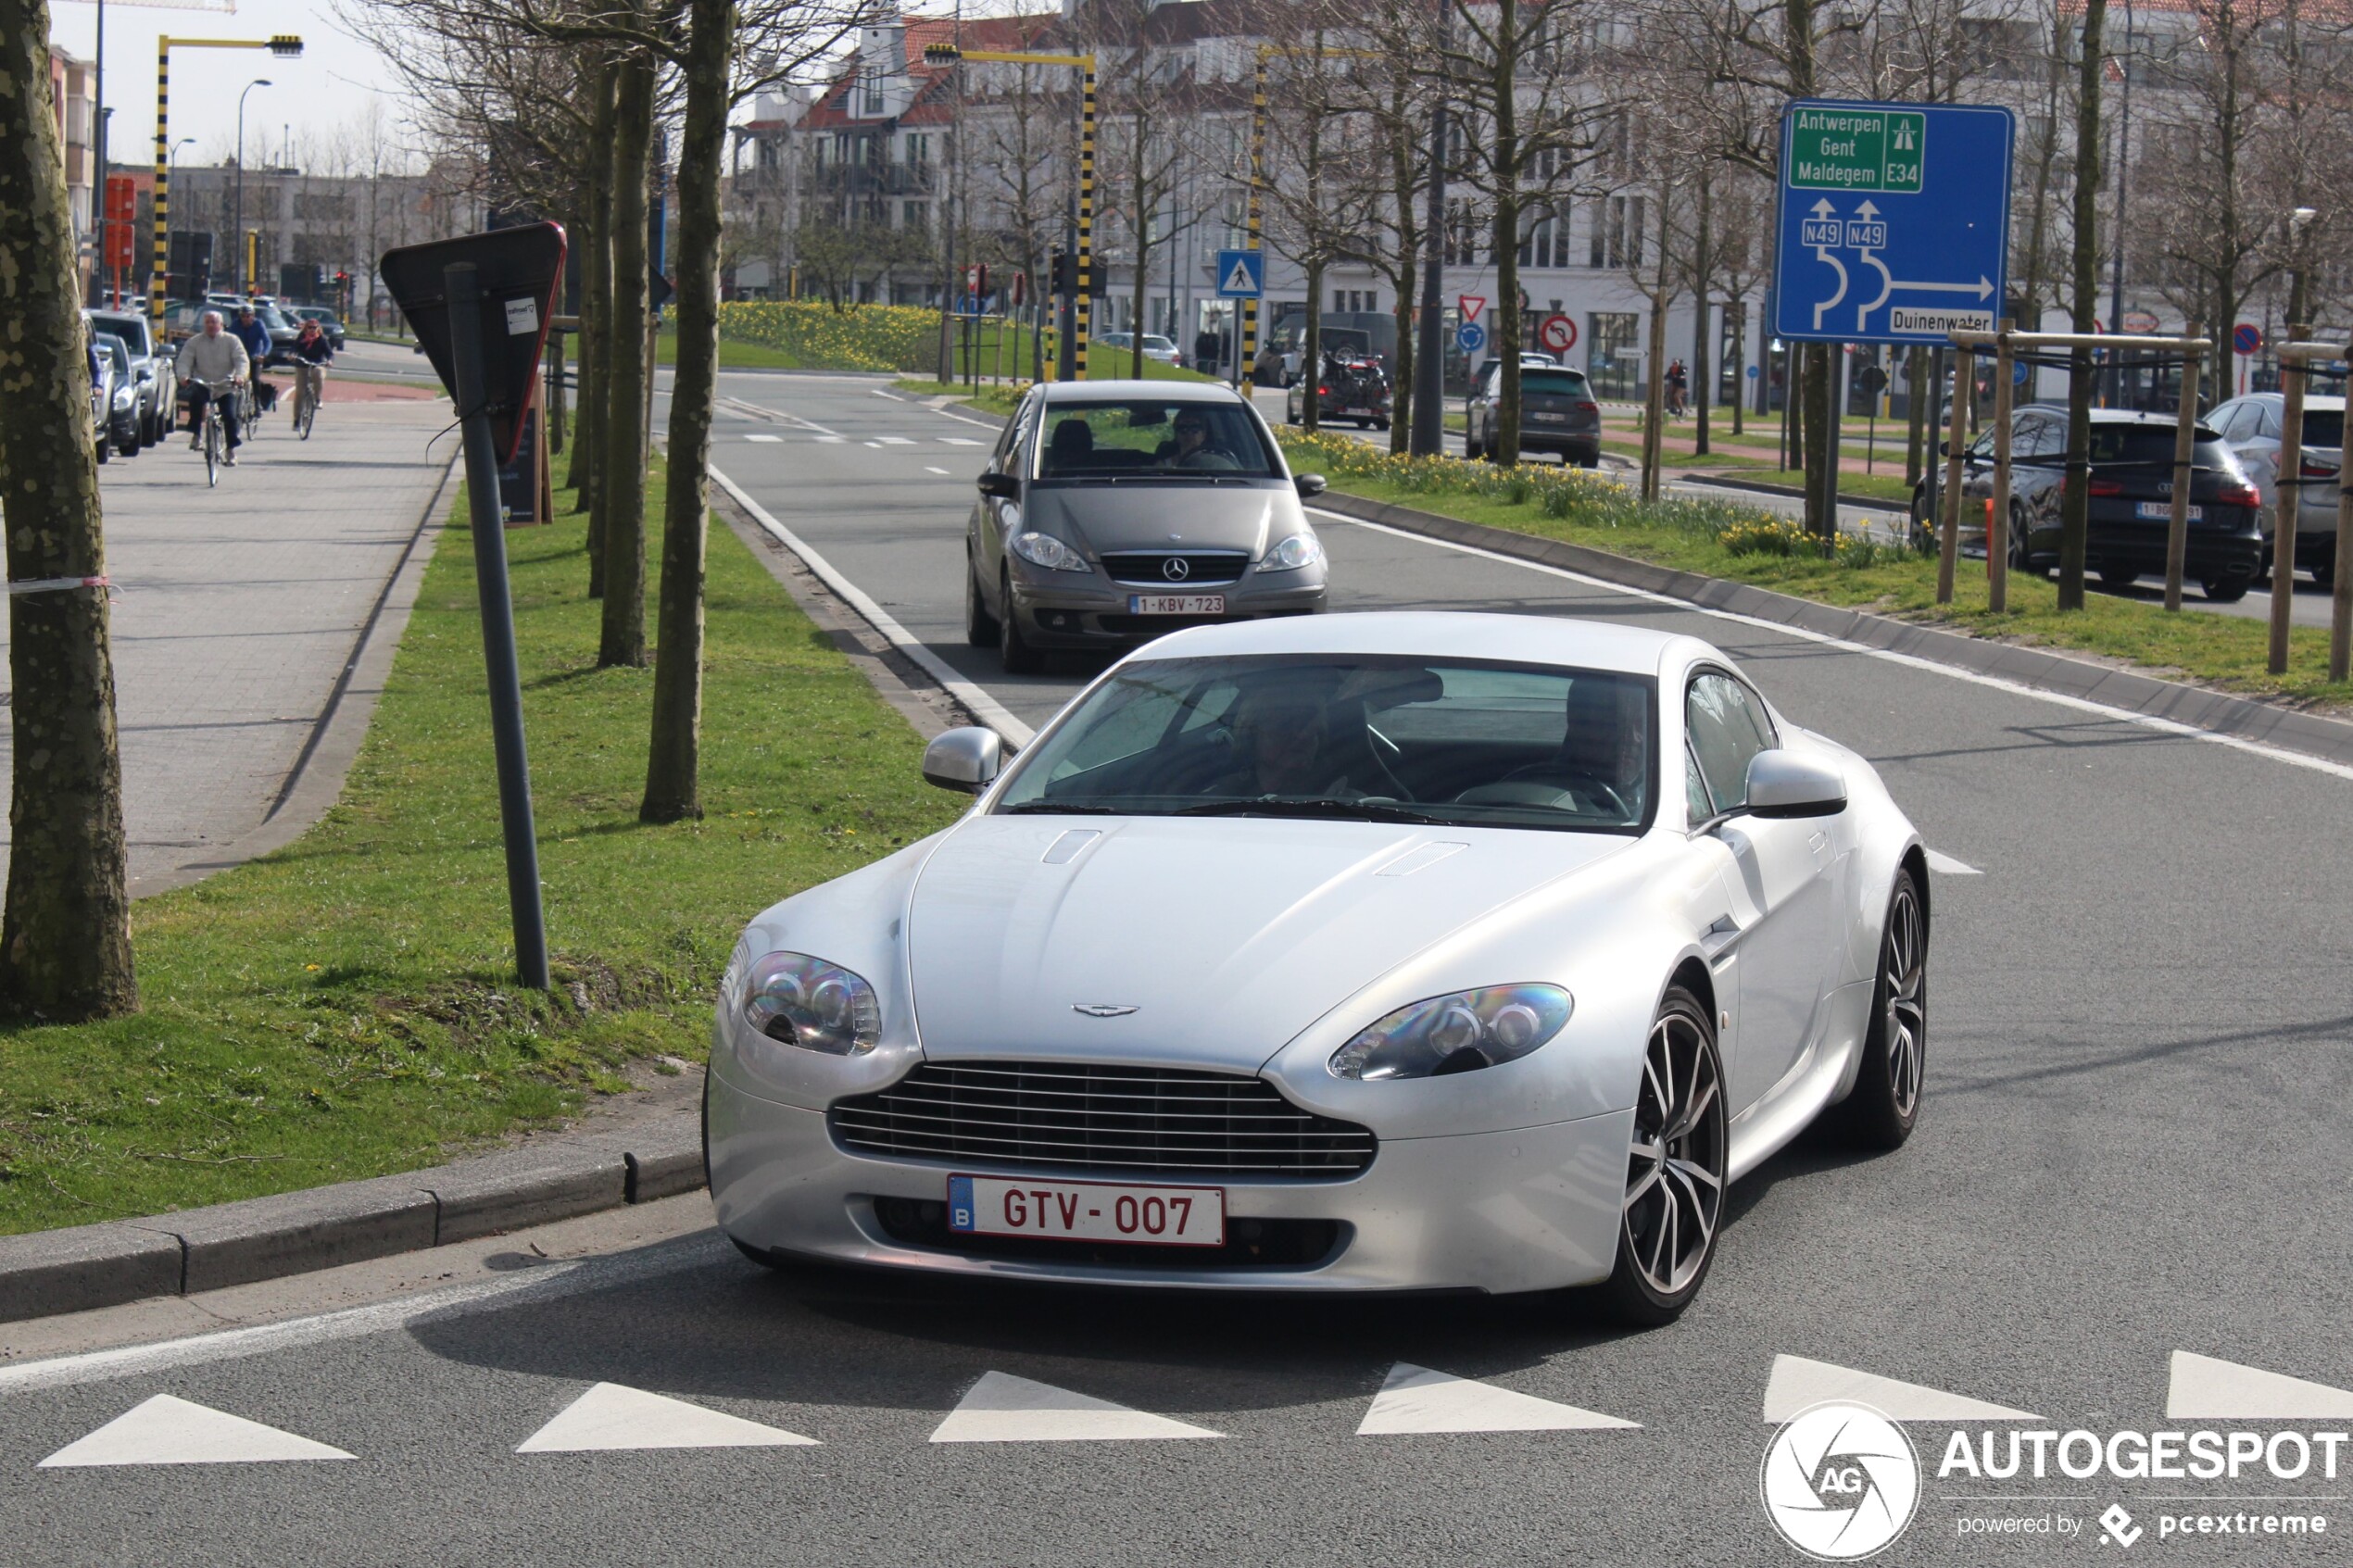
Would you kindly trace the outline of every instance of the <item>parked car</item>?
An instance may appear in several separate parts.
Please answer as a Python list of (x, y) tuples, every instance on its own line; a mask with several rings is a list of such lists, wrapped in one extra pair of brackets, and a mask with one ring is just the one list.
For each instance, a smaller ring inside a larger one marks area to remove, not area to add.
[[(2092, 409), (2087, 563), (2112, 588), (2165, 571), (2176, 431), (2174, 416), (2117, 409)], [(2258, 520), (2261, 495), (2219, 432), (2202, 422), (2195, 430), (2185, 575), (2216, 602), (2237, 601), (2259, 573), (2264, 546)], [(2068, 410), (2063, 407), (2034, 405), (2014, 410), (2007, 557), (2014, 570), (2043, 571), (2057, 563), (2059, 550)], [(1962, 526), (1983, 546), (1985, 502), (1992, 496), (1994, 432), (1988, 428), (1967, 448), (1962, 483)], [(1914, 487), (1913, 517), (1927, 517), (1925, 477)]]
[(94, 331), (91, 334), (92, 345), (102, 361), (107, 382), (107, 419), (106, 432), (116, 454), (127, 457), (135, 456), (145, 446), (141, 420), (140, 387), (129, 351), (120, 338), (110, 332)]
[[(1143, 336), (1142, 351), (1145, 358), (1174, 366), (1182, 366), (1181, 356), (1173, 341), (1165, 337), (1148, 333)], [(1102, 333), (1092, 340), (1097, 347), (1114, 351), (1123, 357), (1132, 354), (1135, 341), (1134, 334), (1123, 332)]]
[(111, 370), (106, 357), (93, 340), (84, 346), (90, 382), (90, 426), (95, 461), (101, 464), (107, 462), (113, 451), (110, 432), (111, 406)]
[[(1549, 357), (1533, 353), (1521, 355), (1519, 449), (1522, 454), (1551, 453), (1584, 468), (1597, 468), (1600, 457), (1601, 420), (1598, 403), (1583, 371), (1564, 368)], [(1490, 360), (1482, 368), (1466, 401), (1466, 458), (1479, 459), (1494, 448), (1499, 423), (1503, 361)]]
[[(1322, 375), (1316, 380), (1318, 425), (1343, 420), (1351, 420), (1360, 428), (1389, 429), (1391, 421), (1392, 386), (1385, 366), (1376, 358), (1361, 352), (1326, 352)], [(1306, 382), (1302, 378), (1291, 382), (1286, 398), (1286, 422), (1295, 426), (1303, 424)]]
[[(2304, 408), (2294, 565), (2310, 572), (2317, 583), (2334, 583), (2340, 470), (2343, 455), (2346, 399), (2342, 395), (2307, 395)], [(2270, 549), (2281, 505), (2277, 468), (2283, 434), (2284, 396), (2274, 392), (2254, 394), (2220, 404), (2205, 419), (2234, 453), (2262, 495), (2262, 528)]]
[(315, 320), (319, 322), (333, 349), (339, 352), (346, 346), (346, 328), (333, 309), (324, 307), (309, 306), (299, 306), (292, 308), (290, 313), (297, 332), (303, 320)]
[(177, 405), (176, 370), (172, 354), (155, 344), (149, 318), (140, 308), (85, 310), (85, 318), (93, 331), (109, 333), (122, 342), (128, 353), (138, 391), (140, 445), (154, 445), (170, 433)]
[(1184, 626), (1319, 612), (1326, 606), (1326, 555), (1300, 503), (1325, 488), (1320, 475), (1292, 475), (1263, 418), (1243, 395), (1219, 383), (1130, 381), (1046, 383), (1026, 393), (983, 470), (966, 538), (967, 636), (974, 646), (996, 646), (1008, 671), (1036, 671), (1051, 647), (1122, 650)]
[[(1127, 657), (1006, 763), (995, 731), (951, 729), (926, 748), (925, 779), (979, 798), (948, 829), (754, 916), (736, 945), (716, 1001), (703, 1135), (717, 1226), (751, 1260), (782, 1270), (815, 1261), (969, 1279), (1315, 1295), (1340, 1323), (1353, 1296), (1410, 1290), (1521, 1293), (1597, 1285), (1600, 1306), (1637, 1326), (1671, 1322), (1700, 1292), (1738, 1182), (1818, 1122), (1859, 1149), (1896, 1149), (1915, 1127), (1929, 1035), (1930, 886), (1922, 839), (1868, 760), (1780, 715), (1717, 648), (1667, 631), (1541, 616), (1383, 612), (1186, 630)], [(1779, 1264), (1802, 1275), (1813, 1260), (1802, 1244)]]

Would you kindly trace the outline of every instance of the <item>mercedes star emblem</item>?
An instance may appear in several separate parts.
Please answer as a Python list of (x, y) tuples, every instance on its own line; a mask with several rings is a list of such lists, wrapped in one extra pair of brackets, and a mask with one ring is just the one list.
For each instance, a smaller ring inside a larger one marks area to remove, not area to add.
[(1189, 559), (1179, 557), (1171, 557), (1164, 560), (1162, 570), (1164, 577), (1171, 581), (1182, 581), (1189, 576), (1190, 567)]

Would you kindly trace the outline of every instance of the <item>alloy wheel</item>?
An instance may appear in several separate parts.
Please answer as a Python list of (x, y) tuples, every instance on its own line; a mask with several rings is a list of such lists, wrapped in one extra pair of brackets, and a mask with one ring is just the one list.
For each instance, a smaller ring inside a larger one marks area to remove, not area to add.
[(1908, 881), (1899, 887), (1889, 913), (1884, 957), (1886, 1062), (1894, 1108), (1907, 1121), (1916, 1110), (1921, 1087), (1925, 1033), (1925, 926), (1918, 898)]
[(1654, 1293), (1670, 1298), (1691, 1286), (1708, 1261), (1722, 1206), (1727, 1144), (1724, 1107), (1717, 1060), (1696, 1018), (1671, 1009), (1655, 1023), (1644, 1056), (1622, 1218), (1631, 1260)]

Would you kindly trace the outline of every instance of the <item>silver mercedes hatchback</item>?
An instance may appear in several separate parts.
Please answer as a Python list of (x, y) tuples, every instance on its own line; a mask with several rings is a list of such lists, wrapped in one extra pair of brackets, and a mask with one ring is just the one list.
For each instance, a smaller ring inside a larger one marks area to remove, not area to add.
[(974, 646), (995, 646), (1008, 672), (1035, 672), (1050, 648), (1124, 649), (1183, 627), (1323, 611), (1327, 601), (1327, 557), (1301, 502), (1324, 491), (1321, 475), (1292, 475), (1270, 430), (1250, 403), (1230, 388), (1209, 383), (1117, 381), (1040, 384), (1031, 389), (1009, 421), (977, 482), (979, 493), (967, 534), (967, 635)]

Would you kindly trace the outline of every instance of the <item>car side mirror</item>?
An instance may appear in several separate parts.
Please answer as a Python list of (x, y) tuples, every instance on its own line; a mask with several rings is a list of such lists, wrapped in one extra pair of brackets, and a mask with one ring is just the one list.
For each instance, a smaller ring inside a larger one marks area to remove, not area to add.
[(1746, 773), (1747, 814), (1766, 820), (1806, 818), (1836, 815), (1844, 809), (1848, 800), (1842, 772), (1833, 765), (1784, 749), (1767, 749), (1753, 756)]
[(934, 738), (925, 748), (921, 770), (926, 782), (938, 787), (968, 794), (980, 794), (996, 779), (1002, 766), (1002, 738), (992, 729), (967, 726), (950, 730)]
[(1327, 485), (1327, 478), (1320, 474), (1309, 473), (1294, 475), (1294, 486), (1300, 497), (1303, 499), (1315, 497), (1326, 492)]
[(982, 495), (994, 499), (1010, 500), (1018, 498), (1019, 489), (1018, 480), (1013, 475), (993, 470), (981, 473), (976, 480), (977, 489)]

